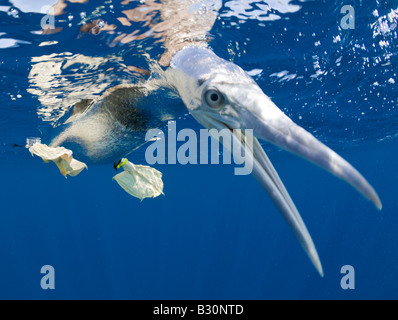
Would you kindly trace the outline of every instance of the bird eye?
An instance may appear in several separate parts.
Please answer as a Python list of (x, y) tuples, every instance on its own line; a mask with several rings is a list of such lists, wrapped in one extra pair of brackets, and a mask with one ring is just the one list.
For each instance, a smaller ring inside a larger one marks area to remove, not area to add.
[(205, 97), (205, 101), (209, 107), (210, 106), (212, 108), (216, 108), (220, 107), (223, 101), (223, 97), (219, 91), (213, 89), (209, 89), (211, 90), (206, 91), (204, 97)]

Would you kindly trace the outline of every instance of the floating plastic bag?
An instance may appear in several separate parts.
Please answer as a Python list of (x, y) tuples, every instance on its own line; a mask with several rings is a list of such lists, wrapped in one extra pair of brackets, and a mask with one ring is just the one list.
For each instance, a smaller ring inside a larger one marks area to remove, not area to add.
[(120, 173), (112, 178), (129, 194), (142, 200), (145, 198), (153, 198), (157, 197), (163, 193), (163, 189), (164, 185), (162, 179), (162, 173), (155, 169), (148, 166), (136, 165), (130, 162), (126, 159), (122, 159), (119, 165), (115, 166), (116, 170), (117, 169), (123, 166), (124, 172)]
[(59, 147), (53, 148), (41, 143), (35, 143), (28, 149), (32, 155), (36, 155), (42, 158), (44, 162), (48, 163), (52, 161), (57, 165), (62, 175), (66, 177), (69, 175), (73, 177), (78, 175), (83, 169), (88, 169), (86, 164), (77, 160), (73, 159), (73, 152), (63, 147)]

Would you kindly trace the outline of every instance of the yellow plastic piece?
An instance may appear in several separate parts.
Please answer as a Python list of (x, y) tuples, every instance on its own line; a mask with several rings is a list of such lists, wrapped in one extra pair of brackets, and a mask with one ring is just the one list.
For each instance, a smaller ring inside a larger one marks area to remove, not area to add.
[(116, 175), (113, 178), (127, 193), (142, 200), (146, 198), (153, 198), (157, 197), (163, 193), (163, 189), (164, 185), (162, 179), (162, 173), (155, 169), (148, 166), (136, 165), (130, 162), (126, 159), (122, 159), (121, 164), (124, 170), (123, 172)]

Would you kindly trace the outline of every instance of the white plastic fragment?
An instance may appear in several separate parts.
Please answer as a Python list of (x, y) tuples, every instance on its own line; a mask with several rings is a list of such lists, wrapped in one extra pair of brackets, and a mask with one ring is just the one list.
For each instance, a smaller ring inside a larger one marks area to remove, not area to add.
[(164, 185), (162, 179), (162, 173), (155, 169), (148, 166), (136, 165), (130, 162), (126, 159), (122, 159), (121, 161), (124, 171), (120, 173), (112, 178), (129, 194), (142, 200), (146, 198), (153, 198), (157, 197), (163, 193), (163, 189)]
[(86, 164), (75, 159), (74, 159), (72, 155), (74, 153), (70, 150), (63, 147), (59, 147), (53, 148), (41, 143), (37, 143), (29, 148), (30, 153), (37, 156), (42, 158), (44, 162), (48, 163), (52, 161), (56, 164), (60, 171), (63, 176), (67, 177), (68, 174), (73, 177), (78, 175), (83, 169), (88, 169)]

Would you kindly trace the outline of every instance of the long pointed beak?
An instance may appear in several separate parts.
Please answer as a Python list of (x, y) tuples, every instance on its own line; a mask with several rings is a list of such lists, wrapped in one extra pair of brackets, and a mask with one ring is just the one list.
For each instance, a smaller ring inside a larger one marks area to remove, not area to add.
[[(285, 150), (293, 153), (323, 168), (351, 185), (365, 197), (374, 203), (380, 211), (383, 206), (376, 192), (360, 173), (341, 157), (287, 117), (257, 86), (248, 91), (243, 91), (240, 86), (230, 87), (222, 92), (228, 92), (228, 107), (230, 111), (222, 114), (191, 114), (208, 129), (214, 128), (219, 130), (227, 128), (242, 129), (252, 129), (254, 136), (269, 142)], [(251, 152), (253, 163), (253, 174), (267, 192), (289, 224), (320, 275), (324, 276), (320, 260), (310, 235), (298, 211), (274, 168), (257, 139), (254, 138)], [(230, 134), (244, 148), (242, 141), (242, 132), (234, 130)], [(240, 152), (240, 150), (233, 150), (233, 152)]]
[[(244, 152), (248, 162), (254, 163), (252, 173), (269, 195), (292, 229), (319, 274), (323, 277), (324, 273), (322, 267), (318, 254), (312, 239), (299, 213), (282, 182), (278, 174), (257, 139), (253, 137), (249, 137), (240, 130), (230, 130), (231, 137), (233, 141), (233, 146), (240, 146), (240, 148), (231, 150), (234, 153), (240, 153)], [(225, 124), (211, 117), (196, 116), (196, 119), (209, 129), (216, 129), (220, 130), (228, 128)], [(241, 143), (251, 138), (253, 139), (253, 145)], [(214, 139), (219, 139), (215, 135)]]
[(345, 181), (353, 187), (366, 198), (370, 201), (381, 211), (382, 205), (379, 197), (373, 188), (357, 170), (345, 160), (332, 150), (319, 141), (311, 134), (296, 124), (274, 105), (272, 101), (262, 93), (253, 101), (253, 107), (245, 110), (253, 109), (253, 112), (245, 112), (245, 126), (249, 128), (253, 128), (255, 136), (271, 143), (285, 150), (293, 153), (319, 166), (339, 178)]
[[(252, 173), (253, 175), (267, 192), (288, 223), (319, 274), (323, 277), (324, 275), (320, 259), (312, 239), (298, 211), (274, 167), (266, 154), (257, 139), (253, 137), (253, 149), (251, 153), (253, 156), (253, 169)], [(242, 142), (241, 131), (234, 131), (234, 138)], [(246, 148), (249, 147), (246, 143)]]

